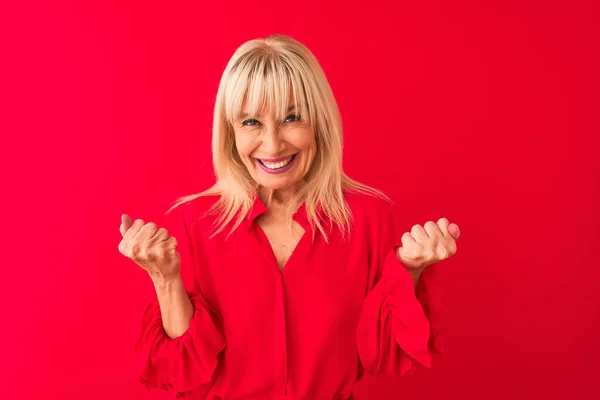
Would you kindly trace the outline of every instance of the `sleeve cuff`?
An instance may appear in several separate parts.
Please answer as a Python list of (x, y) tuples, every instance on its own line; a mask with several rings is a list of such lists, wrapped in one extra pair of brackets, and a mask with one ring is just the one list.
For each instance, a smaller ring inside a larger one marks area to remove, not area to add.
[(436, 321), (431, 321), (431, 297), (426, 289), (426, 281), (432, 276), (428, 271), (432, 266), (428, 267), (423, 273), (415, 295), (414, 279), (398, 259), (395, 250), (399, 246), (395, 245), (389, 252), (384, 262), (383, 275), (383, 289), (385, 306), (390, 309), (393, 317), (394, 333), (395, 338), (401, 348), (411, 357), (426, 367), (431, 368), (433, 349), (444, 354), (443, 339)]
[(164, 330), (159, 305), (156, 299), (151, 303), (145, 312), (143, 318), (144, 331), (136, 347), (140, 362), (139, 369), (139, 381), (148, 388), (156, 387), (167, 390), (174, 388), (181, 393), (197, 388), (210, 381), (218, 362), (218, 354), (226, 345), (224, 336), (218, 330), (213, 319), (214, 314), (201, 296), (188, 292), (194, 310), (189, 329), (180, 336), (172, 339), (167, 336)]

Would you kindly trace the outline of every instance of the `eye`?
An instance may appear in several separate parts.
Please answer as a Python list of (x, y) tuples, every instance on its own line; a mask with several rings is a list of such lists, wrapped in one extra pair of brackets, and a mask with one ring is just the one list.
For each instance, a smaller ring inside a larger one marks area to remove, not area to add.
[(300, 121), (300, 117), (299, 115), (291, 114), (292, 115), (288, 115), (284, 121), (285, 122), (291, 122)]
[(242, 123), (243, 126), (256, 126), (259, 122), (257, 120), (253, 119), (246, 119), (248, 120), (244, 120)]

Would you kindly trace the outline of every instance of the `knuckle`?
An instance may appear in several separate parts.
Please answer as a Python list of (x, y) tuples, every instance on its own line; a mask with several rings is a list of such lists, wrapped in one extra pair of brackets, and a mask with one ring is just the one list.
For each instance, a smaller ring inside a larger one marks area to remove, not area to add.
[(153, 249), (151, 248), (145, 248), (141, 253), (144, 259), (149, 260), (153, 260), (155, 257), (155, 253)]
[(157, 227), (156, 223), (152, 222), (148, 222), (147, 224), (146, 222), (146, 225), (148, 228), (157, 229), (159, 228)]
[(453, 243), (449, 245), (449, 251), (450, 255), (454, 255), (457, 251), (457, 247), (455, 243)]
[(437, 254), (439, 259), (445, 259), (449, 257), (449, 252), (446, 248), (442, 247), (438, 250)]
[(134, 257), (140, 257), (143, 251), (141, 244), (136, 242), (131, 247), (131, 252)]
[(423, 249), (422, 254), (423, 254), (423, 258), (427, 260), (431, 260), (435, 257), (435, 253), (432, 248), (426, 247), (428, 248)]
[(168, 247), (164, 245), (159, 245), (161, 246), (155, 246), (154, 250), (153, 251), (153, 255), (158, 259), (164, 258), (168, 253), (169, 249)]

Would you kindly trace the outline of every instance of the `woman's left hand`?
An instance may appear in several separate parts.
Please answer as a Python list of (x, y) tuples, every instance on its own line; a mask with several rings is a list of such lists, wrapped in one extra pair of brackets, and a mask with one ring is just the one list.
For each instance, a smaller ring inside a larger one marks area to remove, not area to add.
[(456, 253), (457, 249), (456, 242), (460, 234), (458, 226), (454, 223), (450, 224), (446, 218), (440, 218), (437, 223), (430, 221), (426, 222), (424, 226), (416, 225), (412, 227), (411, 232), (404, 233), (401, 239), (402, 243), (402, 247), (398, 247), (396, 251), (397, 256), (401, 263), (409, 270), (422, 270), (429, 265), (448, 258)]

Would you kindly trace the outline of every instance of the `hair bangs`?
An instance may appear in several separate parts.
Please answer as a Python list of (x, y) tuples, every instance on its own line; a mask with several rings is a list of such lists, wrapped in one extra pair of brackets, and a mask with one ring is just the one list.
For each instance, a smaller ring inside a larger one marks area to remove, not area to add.
[[(231, 73), (236, 78), (230, 80), (225, 93), (225, 115), (229, 123), (233, 124), (240, 119), (247, 118), (255, 118), (267, 111), (272, 111), (278, 120), (283, 121), (292, 111), (311, 124), (310, 116), (306, 115), (307, 101), (302, 78), (288, 64), (284, 59), (269, 54), (255, 55), (248, 60), (238, 63)], [(245, 109), (241, 109), (246, 101)]]

